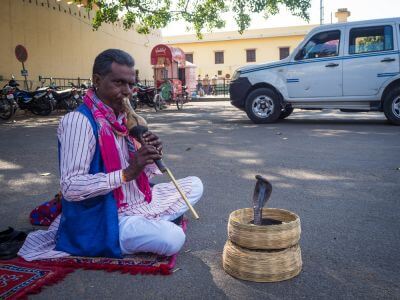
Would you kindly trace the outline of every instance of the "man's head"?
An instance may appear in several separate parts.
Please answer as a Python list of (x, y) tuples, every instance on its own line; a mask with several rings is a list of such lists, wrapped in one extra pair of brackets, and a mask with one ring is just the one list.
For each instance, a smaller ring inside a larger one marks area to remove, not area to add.
[(93, 67), (93, 81), (95, 89), (97, 95), (104, 103), (112, 108), (116, 114), (122, 111), (123, 105), (123, 99), (131, 96), (133, 86), (135, 82), (134, 59), (127, 53), (121, 50), (115, 49), (109, 49), (100, 53), (95, 59)]

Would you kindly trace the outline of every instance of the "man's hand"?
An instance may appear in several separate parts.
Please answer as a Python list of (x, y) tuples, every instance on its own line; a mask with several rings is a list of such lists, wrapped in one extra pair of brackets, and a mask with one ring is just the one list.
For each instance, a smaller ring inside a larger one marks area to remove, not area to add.
[(156, 160), (161, 159), (159, 152), (154, 146), (145, 144), (141, 147), (129, 161), (129, 166), (122, 171), (126, 181), (130, 181), (137, 178), (137, 177), (143, 170), (145, 166), (152, 163)]
[(158, 136), (151, 132), (152, 131), (147, 131), (147, 132), (143, 134), (143, 139), (145, 144), (154, 146), (158, 151), (161, 156), (162, 154), (162, 143)]

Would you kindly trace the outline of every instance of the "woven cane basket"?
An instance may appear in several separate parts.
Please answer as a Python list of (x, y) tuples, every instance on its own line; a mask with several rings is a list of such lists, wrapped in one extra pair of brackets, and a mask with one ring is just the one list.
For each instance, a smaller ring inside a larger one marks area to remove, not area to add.
[(287, 280), (299, 274), (302, 267), (301, 251), (298, 244), (287, 249), (279, 250), (249, 250), (236, 245), (228, 240), (225, 245), (223, 253), (223, 269), (229, 274), (234, 277), (244, 280), (259, 282), (273, 282)]
[(263, 208), (263, 218), (269, 218), (282, 221), (282, 224), (260, 226), (252, 224), (253, 218), (253, 208), (244, 208), (232, 212), (230, 215), (228, 225), (228, 235), (230, 240), (239, 246), (250, 249), (282, 249), (290, 247), (297, 244), (300, 238), (301, 231), (300, 220), (296, 214), (286, 210), (274, 208)]

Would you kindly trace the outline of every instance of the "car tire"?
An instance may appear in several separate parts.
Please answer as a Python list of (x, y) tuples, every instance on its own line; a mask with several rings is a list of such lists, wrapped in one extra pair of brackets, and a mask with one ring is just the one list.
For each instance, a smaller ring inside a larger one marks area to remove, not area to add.
[(51, 114), (51, 113), (55, 108), (52, 103), (51, 99), (46, 96), (36, 100), (36, 104), (35, 102), (34, 105), (30, 110), (33, 114), (43, 116), (47, 116)]
[(154, 97), (154, 108), (156, 112), (162, 110), (162, 105), (161, 101), (162, 102), (160, 94), (156, 94)]
[(133, 110), (135, 111), (137, 108), (137, 100), (136, 96), (131, 96), (129, 99), (129, 103)]
[(2, 107), (2, 112), (0, 112), (0, 119), (6, 120), (10, 119), (13, 115), (14, 111), (13, 103), (7, 99), (2, 99), (0, 100), (0, 104)]
[(291, 115), (294, 109), (293, 108), (291, 105), (286, 105), (284, 109), (282, 110), (280, 114), (279, 119), (284, 119)]
[(390, 90), (388, 94), (385, 96), (383, 104), (383, 110), (386, 117), (388, 121), (392, 124), (396, 125), (400, 125), (400, 86), (397, 86)]
[(248, 96), (246, 100), (245, 109), (247, 115), (254, 123), (259, 124), (272, 123), (277, 121), (281, 113), (281, 104), (278, 95), (272, 90), (268, 88), (260, 88), (251, 92)]
[(183, 108), (184, 101), (184, 97), (181, 95), (177, 97), (176, 101), (176, 105), (178, 110), (182, 110)]

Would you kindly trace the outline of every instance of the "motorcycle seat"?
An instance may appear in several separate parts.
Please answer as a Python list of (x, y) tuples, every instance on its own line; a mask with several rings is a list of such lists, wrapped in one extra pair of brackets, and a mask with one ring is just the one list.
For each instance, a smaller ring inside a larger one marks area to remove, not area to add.
[(70, 97), (71, 95), (71, 90), (65, 90), (61, 91), (55, 90), (54, 89), (53, 94), (57, 99), (65, 99)]
[(70, 89), (59, 90), (55, 90), (53, 91), (59, 95), (61, 95), (69, 93), (72, 91), (71, 87)]
[(49, 88), (47, 87), (40, 87), (35, 90), (37, 91), (45, 91)]
[(28, 96), (32, 97), (37, 94), (39, 93), (36, 91), (30, 91), (22, 90), (18, 90), (19, 93), (22, 93), (27, 95)]
[(142, 92), (147, 92), (152, 91), (155, 89), (152, 87), (147, 87), (143, 88), (139, 87), (139, 91)]

